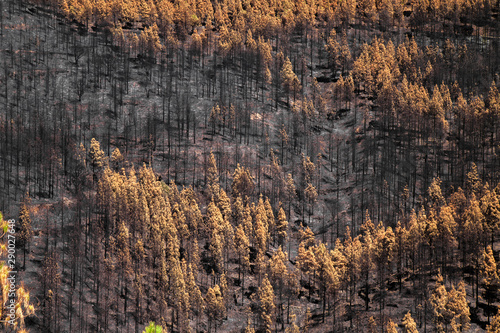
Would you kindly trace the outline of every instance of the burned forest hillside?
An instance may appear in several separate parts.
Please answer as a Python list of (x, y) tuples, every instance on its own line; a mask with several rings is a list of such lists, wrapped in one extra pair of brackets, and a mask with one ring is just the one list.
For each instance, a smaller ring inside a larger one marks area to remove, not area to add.
[(500, 332), (500, 253), (500, 24), (498, 0), (376, 0), (0, 0), (0, 230), (0, 331), (11, 332), (388, 332)]

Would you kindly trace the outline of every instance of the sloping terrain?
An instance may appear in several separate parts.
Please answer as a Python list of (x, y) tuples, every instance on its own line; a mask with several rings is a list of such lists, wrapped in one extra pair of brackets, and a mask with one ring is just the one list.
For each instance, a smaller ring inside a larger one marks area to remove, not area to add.
[[(488, 244), (497, 257), (499, 153), (498, 30), (492, 15), (482, 24), (449, 18), (420, 22), (417, 8), (390, 23), (370, 21), (358, 12), (354, 20), (322, 22), (290, 28), (282, 14), (282, 27), (272, 30), (232, 29), (230, 33), (218, 26), (194, 25), (185, 31), (180, 23), (172, 23), (175, 31), (161, 30), (144, 21), (119, 19), (112, 24), (87, 21), (55, 9), (51, 4), (9, 0), (0, 4), (0, 133), (0, 208), (6, 218), (19, 217), (21, 201), (29, 206), (33, 235), (18, 248), (20, 278), (30, 290), (37, 315), (26, 318), (26, 326), (33, 332), (141, 331), (151, 319), (170, 331), (242, 331), (247, 325), (258, 330), (293, 330), (294, 324), (312, 331), (367, 331), (367, 327), (385, 329), (389, 319), (404, 327), (403, 317), (410, 311), (422, 331), (441, 324), (433, 315), (441, 273), (446, 294), (454, 308), (470, 308), (471, 331), (484, 331), (498, 301), (489, 291), (497, 280), (483, 268)], [(282, 209), (288, 222), (282, 238), (276, 222)], [(240, 225), (250, 243), (239, 246), (235, 236)], [(274, 311), (266, 303), (266, 281), (272, 286)], [(236, 170), (247, 170), (249, 182), (241, 181)], [(198, 308), (197, 289), (204, 299), (205, 309)], [(141, 204), (130, 203), (129, 193), (136, 193)], [(243, 267), (242, 254), (249, 253), (248, 265)], [(482, 230), (474, 240), (470, 230)], [(237, 28), (235, 8), (231, 19)], [(224, 311), (217, 307), (222, 296)], [(282, 260), (279, 247), (288, 254)], [(243, 207), (239, 216), (238, 196)], [(443, 325), (451, 325), (452, 314)]]

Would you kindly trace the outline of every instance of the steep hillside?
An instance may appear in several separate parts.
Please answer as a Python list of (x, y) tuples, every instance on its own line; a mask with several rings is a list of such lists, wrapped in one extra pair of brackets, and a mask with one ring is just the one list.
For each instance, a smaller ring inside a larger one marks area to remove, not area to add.
[(0, 3), (0, 156), (0, 207), (5, 219), (16, 219), (18, 283), (24, 282), (36, 312), (24, 320), (31, 332), (141, 331), (152, 320), (170, 331), (290, 331), (390, 331), (391, 322), (410, 327), (409, 310), (420, 330), (460, 330), (483, 331), (496, 311), (499, 278), (495, 263), (500, 210), (498, 202), (500, 94), (498, 90), (498, 3), (482, 2), (479, 11), (462, 2), (454, 15), (445, 2), (437, 10), (416, 2), (403, 5), (391, 1), (332, 4), (327, 2), (137, 1), (7, 1)]

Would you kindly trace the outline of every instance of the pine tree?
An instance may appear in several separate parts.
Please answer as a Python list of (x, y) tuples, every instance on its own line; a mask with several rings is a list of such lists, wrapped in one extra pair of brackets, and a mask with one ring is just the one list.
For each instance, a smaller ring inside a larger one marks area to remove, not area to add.
[(121, 295), (125, 295), (124, 299), (123, 313), (127, 313), (127, 295), (129, 290), (128, 286), (131, 279), (133, 275), (132, 266), (132, 259), (129, 246), (130, 240), (129, 230), (125, 223), (121, 222), (118, 228), (116, 236), (111, 242), (111, 248), (115, 249), (115, 254), (118, 261), (117, 265), (119, 269), (118, 287)]
[[(188, 318), (190, 307), (190, 298), (186, 284), (184, 272), (187, 270), (185, 260), (181, 264), (177, 258), (171, 258), (167, 265), (170, 267), (169, 278), (169, 295), (173, 301), (177, 319), (176, 319), (178, 330), (181, 332), (187, 332), (189, 329), (189, 318)], [(172, 314), (172, 318), (174, 318), (173, 313)]]
[(208, 205), (207, 212), (207, 218), (209, 237), (209, 249), (217, 271), (220, 274), (224, 265), (223, 251), (224, 241), (224, 231), (223, 229), (225, 224), (224, 219), (219, 209), (212, 200)]
[(332, 29), (327, 40), (327, 44), (323, 45), (328, 53), (329, 57), (328, 58), (328, 63), (332, 65), (334, 75), (335, 73), (336, 67), (338, 62), (340, 45), (339, 44), (337, 40), (337, 37), (335, 29)]
[(467, 173), (467, 178), (466, 180), (467, 188), (469, 195), (472, 194), (478, 195), (481, 189), (481, 183), (477, 169), (477, 165), (473, 163), (471, 169), (471, 171)]
[(190, 233), (193, 239), (197, 238), (203, 221), (203, 217), (201, 212), (199, 206), (197, 199), (197, 195), (193, 189), (190, 187), (184, 189), (181, 193), (183, 199), (186, 203), (184, 207), (184, 213), (186, 217), (186, 222), (190, 230)]
[(123, 274), (126, 276), (131, 274), (131, 258), (129, 246), (130, 242), (130, 238), (129, 231), (128, 227), (123, 222), (119, 225), (118, 229), (115, 242), (116, 254), (120, 262)]
[(461, 332), (466, 331), (470, 329), (470, 310), (467, 301), (465, 287), (465, 283), (461, 281), (456, 289), (453, 285), (448, 295), (447, 311), (451, 317), (450, 325), (452, 329), (452, 332)]
[(233, 181), (231, 186), (232, 192), (233, 197), (242, 196), (240, 197), (244, 198), (251, 195), (253, 191), (254, 187), (254, 182), (253, 178), (250, 173), (250, 170), (242, 167), (238, 164), (233, 174)]
[(219, 233), (214, 233), (211, 238), (209, 248), (212, 258), (214, 262), (214, 267), (216, 270), (215, 272), (219, 274), (223, 271), (224, 264), (223, 253), (223, 242), (222, 238)]
[(229, 292), (227, 280), (226, 276), (226, 272), (223, 272), (220, 277), (219, 281), (220, 289), (223, 301), (225, 312), (227, 315), (228, 296)]
[(483, 214), (485, 221), (485, 225), (491, 237), (491, 245), (493, 245), (495, 235), (498, 230), (500, 223), (500, 203), (498, 199), (498, 196), (494, 190), (492, 192), (489, 189), (487, 184), (484, 189), (486, 194), (481, 198), (481, 210)]
[(374, 249), (373, 251), (375, 264), (377, 268), (377, 273), (379, 285), (380, 295), (380, 308), (383, 309), (384, 305), (385, 298), (386, 292), (385, 282), (387, 271), (391, 272), (390, 271), (391, 263), (393, 260), (396, 244), (396, 239), (391, 227), (385, 228), (381, 222), (377, 228), (377, 229), (374, 241)]
[(381, 25), (384, 26), (390, 26), (393, 24), (394, 12), (393, 1), (391, 0), (386, 0), (382, 2), (380, 6), (380, 12), (379, 16)]
[(487, 333), (500, 333), (500, 308), (499, 308), (496, 315), (493, 318), (490, 324), (488, 325), (487, 326)]
[(141, 33), (139, 38), (139, 42), (142, 47), (141, 49), (145, 51), (148, 56), (154, 59), (158, 53), (164, 48), (159, 37), (159, 31), (158, 27), (155, 22), (153, 25), (144, 29)]
[(329, 286), (329, 292), (333, 297), (333, 306), (330, 310), (330, 312), (333, 312), (333, 317), (334, 325), (336, 322), (336, 305), (337, 301), (336, 297), (341, 287), (348, 285), (347, 266), (347, 260), (344, 254), (344, 247), (341, 241), (337, 238), (333, 251), (330, 251), (331, 256), (331, 260), (336, 274), (338, 279), (338, 285), (333, 284)]
[(91, 166), (92, 166), (92, 170), (95, 176), (96, 171), (104, 166), (106, 162), (105, 160), (105, 156), (104, 151), (101, 150), (99, 141), (98, 141), (94, 138), (92, 138), (90, 147), (88, 152)]
[(124, 158), (119, 149), (117, 148), (116, 147), (113, 151), (111, 158), (111, 163), (113, 167), (114, 170), (116, 171), (120, 170), (121, 167), (124, 160)]
[(233, 215), (232, 219), (233, 223), (237, 226), (243, 223), (244, 217), (245, 207), (243, 203), (243, 200), (241, 196), (237, 196), (235, 200), (233, 200), (233, 205), (232, 209)]
[(453, 257), (453, 251), (456, 247), (458, 243), (456, 237), (457, 231), (457, 224), (453, 215), (453, 209), (448, 205), (443, 205), (440, 210), (438, 219), (437, 220), (437, 226), (439, 237), (439, 241), (442, 255), (443, 269), (445, 269), (448, 262), (448, 257), (450, 253)]
[(255, 212), (254, 228), (255, 232), (255, 240), (257, 249), (259, 254), (262, 255), (267, 251), (269, 243), (269, 226), (267, 216), (263, 199), (261, 194), (258, 204), (256, 207)]
[(316, 170), (316, 166), (311, 160), (309, 156), (305, 156), (303, 153), (302, 155), (301, 171), (302, 181), (302, 188), (306, 189), (306, 185), (313, 182), (313, 178)]
[(314, 248), (314, 253), (316, 261), (319, 281), (321, 288), (322, 297), (323, 305), (323, 321), (324, 323), (326, 311), (326, 307), (328, 300), (327, 298), (330, 294), (335, 295), (340, 285), (340, 277), (338, 272), (332, 259), (332, 255), (326, 248), (325, 244), (321, 243)]
[(308, 248), (315, 245), (315, 236), (312, 230), (308, 227), (304, 228), (302, 224), (300, 229), (299, 230), (299, 244), (304, 242), (304, 248)]
[(283, 277), (287, 275), (287, 269), (286, 265), (287, 257), (286, 252), (283, 252), (280, 246), (273, 254), (269, 262), (270, 278), (275, 286), (279, 286), (282, 281)]
[(444, 204), (445, 202), (441, 189), (441, 180), (438, 178), (434, 178), (430, 186), (429, 185), (428, 193), (432, 203), (435, 207), (438, 207)]
[(270, 202), (268, 197), (266, 197), (264, 204), (264, 206), (266, 214), (269, 234), (273, 237), (273, 244), (275, 243), (276, 233), (276, 222), (274, 214), (273, 209)]
[(407, 242), (408, 234), (408, 230), (404, 227), (402, 227), (400, 222), (398, 221), (397, 225), (395, 229), (395, 238), (396, 244), (395, 243), (396, 260), (396, 269), (399, 286), (400, 293), (402, 289), (403, 261), (403, 256), (404, 258)]
[(436, 285), (434, 289), (430, 298), (430, 303), (433, 309), (434, 321), (436, 328), (437, 332), (444, 332), (447, 319), (447, 314), (446, 307), (448, 300), (448, 293), (444, 285), (443, 278), (441, 275), (438, 275)]
[(306, 199), (310, 207), (309, 212), (309, 221), (310, 221), (312, 213), (313, 213), (314, 203), (316, 202), (318, 195), (318, 194), (315, 187), (310, 183), (309, 182), (306, 188), (305, 187), (304, 194)]
[(244, 288), (245, 272), (250, 265), (249, 259), (250, 259), (249, 255), (250, 253), (249, 242), (248, 238), (245, 233), (243, 224), (239, 224), (236, 229), (235, 236), (235, 247), (238, 254), (239, 267), (238, 276), (239, 281), (242, 274), (243, 276), (241, 284), (242, 288), (242, 304), (243, 302), (243, 294)]
[(209, 158), (208, 166), (206, 174), (208, 189), (209, 198), (213, 198), (218, 195), (220, 187), (219, 182), (219, 176), (215, 158), (213, 152), (211, 152)]
[(433, 309), (434, 319), (437, 332), (447, 332), (449, 327), (451, 327), (453, 332), (459, 332), (468, 330), (470, 327), (470, 312), (466, 297), (465, 286), (462, 280), (456, 289), (453, 285), (449, 291), (445, 289), (442, 276), (438, 274), (436, 285), (431, 295), (430, 302)]
[(205, 302), (206, 306), (205, 310), (209, 321), (209, 332), (212, 323), (214, 323), (215, 329), (216, 329), (220, 321), (224, 318), (225, 314), (224, 304), (219, 285), (215, 285), (214, 287), (209, 288), (205, 297)]
[[(483, 297), (488, 303), (489, 308), (490, 304), (496, 301), (498, 297), (498, 291), (500, 287), (500, 280), (497, 269), (497, 265), (495, 260), (491, 246), (489, 246), (483, 251), (482, 258), (481, 271), (481, 275), (483, 278), (481, 283), (484, 288)], [(488, 310), (488, 322), (489, 320), (490, 314)]]
[(397, 330), (397, 325), (390, 319), (389, 319), (386, 326), (386, 332), (389, 333), (398, 333)]
[(370, 275), (374, 266), (375, 251), (376, 229), (369, 216), (368, 211), (366, 212), (365, 222), (361, 225), (360, 229), (363, 233), (363, 242), (359, 245), (361, 245), (361, 254), (359, 262), (362, 280), (363, 285), (360, 294), (361, 298), (365, 301), (365, 310), (368, 311), (370, 299), (369, 295), (370, 291)]
[[(299, 245), (298, 254), (296, 258), (296, 264), (298, 269), (309, 277), (309, 283), (311, 280), (311, 276), (317, 271), (318, 265), (313, 248), (314, 247), (305, 248), (304, 246), (305, 242), (301, 242)], [(309, 291), (311, 292), (312, 287)]]
[[(340, 56), (339, 54), (340, 59), (339, 59), (342, 66), (342, 74), (343, 74), (351, 67), (352, 57), (347, 38), (347, 34), (345, 30), (342, 34), (340, 45)], [(354, 93), (354, 83), (353, 78), (351, 74), (350, 73), (347, 79), (348, 80), (347, 84), (350, 86), (352, 82), (353, 91)]]
[(340, 16), (343, 24), (346, 26), (352, 23), (356, 16), (356, 7), (357, 1), (355, 0), (346, 0), (348, 1), (344, 1), (340, 2)]
[(412, 317), (410, 312), (408, 312), (404, 317), (402, 322), (403, 326), (403, 333), (418, 333), (417, 326), (415, 322)]
[(296, 94), (302, 89), (301, 85), (299, 80), (297, 76), (293, 71), (293, 67), (291, 62), (289, 58), (287, 57), (284, 63), (280, 73), (282, 84), (285, 89), (287, 93), (287, 98), (292, 93), (295, 99)]
[(436, 246), (436, 242), (438, 238), (439, 234), (438, 226), (435, 214), (437, 213), (432, 209), (431, 209), (426, 217), (427, 218), (424, 218), (424, 214), (419, 214), (423, 217), (421, 219), (423, 223), (424, 227), (424, 235), (426, 239), (429, 246), (434, 250)]
[(278, 245), (280, 246), (284, 246), (287, 238), (288, 222), (286, 218), (286, 214), (281, 206), (278, 213), (277, 223), (276, 224), (276, 229), (278, 241)]
[(274, 291), (270, 283), (266, 274), (260, 286), (257, 291), (255, 299), (257, 303), (262, 324), (262, 328), (268, 333), (270, 333), (273, 322), (273, 320), (275, 309)]
[(283, 314), (283, 300), (282, 302), (283, 289), (285, 277), (289, 275), (288, 269), (286, 264), (287, 262), (287, 253), (282, 251), (280, 246), (274, 253), (269, 262), (269, 269), (270, 279), (274, 288), (278, 293), (278, 306), (277, 317), (281, 319), (282, 323), (284, 321)]
[(252, 206), (248, 204), (247, 204), (244, 209), (243, 215), (243, 219), (242, 223), (245, 234), (248, 238), (249, 242), (250, 245), (254, 245), (256, 241), (255, 238), (255, 232), (253, 224), (254, 217), (252, 215)]
[(222, 214), (225, 221), (228, 222), (230, 221), (232, 216), (231, 203), (230, 199), (227, 195), (224, 189), (220, 188), (219, 193), (216, 197), (216, 202)]

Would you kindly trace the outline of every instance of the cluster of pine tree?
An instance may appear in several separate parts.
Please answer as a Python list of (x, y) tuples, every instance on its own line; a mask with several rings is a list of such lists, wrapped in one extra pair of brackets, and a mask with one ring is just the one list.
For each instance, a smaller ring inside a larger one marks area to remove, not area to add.
[[(248, 306), (249, 329), (276, 330), (293, 330), (297, 325), (292, 309), (304, 305), (303, 296), (310, 307), (317, 307), (322, 322), (330, 322), (334, 330), (342, 328), (346, 318), (353, 324), (361, 312), (353, 310), (356, 303), (363, 302), (365, 311), (378, 309), (379, 315), (361, 325), (396, 329), (386, 310), (386, 300), (410, 290), (417, 290), (412, 307), (419, 327), (431, 321), (438, 331), (463, 331), (470, 328), (470, 307), (466, 295), (466, 288), (471, 291), (476, 315), (481, 308), (479, 299), (484, 299), (489, 304), (483, 307), (485, 316), (495, 315), (491, 304), (497, 301), (500, 281), (492, 247), (500, 229), (500, 188), (491, 189), (487, 183), (482, 183), (475, 167), (467, 176), (466, 190), (459, 189), (443, 197), (440, 179), (434, 179), (428, 190), (428, 199), (418, 212), (413, 211), (393, 228), (374, 224), (367, 215), (358, 235), (352, 235), (348, 227), (344, 236), (329, 244), (319, 241), (309, 227), (301, 227), (295, 234), (290, 227), (283, 207), (273, 207), (268, 199), (260, 195), (257, 201), (251, 200), (255, 184), (249, 170), (239, 166), (232, 175), (231, 196), (221, 187), (215, 157), (210, 153), (205, 194), (195, 192), (191, 187), (180, 190), (173, 182), (168, 185), (159, 179), (150, 167), (144, 166), (136, 173), (133, 167), (126, 170), (119, 165), (124, 162), (116, 149), (108, 161), (96, 140), (92, 140), (92, 149), (87, 153), (97, 180), (95, 196), (89, 203), (95, 207), (77, 239), (83, 258), (73, 257), (70, 270), (76, 270), (79, 265), (90, 265), (93, 285), (88, 291), (95, 295), (96, 329), (126, 328), (134, 322), (136, 331), (142, 323), (152, 320), (171, 330), (185, 332), (207, 323), (206, 329), (213, 330), (239, 313), (234, 308)], [(406, 331), (416, 332), (416, 323), (408, 312), (401, 324)], [(309, 313), (301, 325), (311, 325)]]
[(63, 0), (40, 2), (57, 8), (67, 17), (87, 25), (91, 23), (105, 25), (114, 25), (139, 22), (149, 26), (156, 25), (164, 33), (177, 33), (181, 38), (190, 33), (198, 26), (213, 27), (222, 33), (226, 29), (230, 34), (233, 30), (236, 35), (242, 33), (239, 29), (249, 26), (254, 30), (262, 33), (266, 31), (282, 30), (288, 31), (305, 28), (320, 24), (349, 24), (357, 21), (372, 25), (388, 26), (401, 24), (404, 16), (410, 16), (412, 25), (417, 26), (430, 25), (432, 29), (445, 22), (460, 23), (473, 23), (484, 26), (494, 23), (492, 16), (497, 9), (498, 3), (492, 0), (462, 1), (441, 1), (437, 2), (414, 0), (406, 2), (391, 0), (374, 1), (376, 0), (321, 1), (243, 1), (227, 0), (223, 1), (193, 0), (188, 1), (116, 0), (111, 1)]

